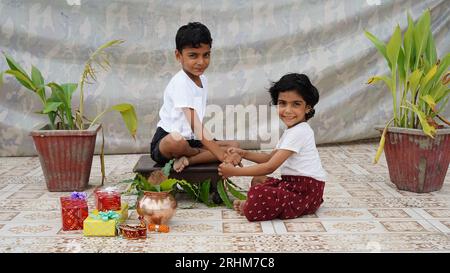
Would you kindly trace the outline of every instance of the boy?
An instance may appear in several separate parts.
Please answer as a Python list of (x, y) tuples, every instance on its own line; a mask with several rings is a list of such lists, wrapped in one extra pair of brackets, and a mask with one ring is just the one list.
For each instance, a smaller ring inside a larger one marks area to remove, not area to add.
[(175, 56), (183, 68), (177, 74), (172, 77), (164, 92), (164, 101), (159, 113), (160, 117), (157, 128), (152, 140), (150, 153), (153, 160), (163, 165), (175, 157), (174, 170), (180, 172), (189, 165), (219, 161), (237, 165), (242, 160), (238, 154), (227, 154), (226, 150), (231, 147), (239, 147), (238, 141), (213, 141), (208, 131), (203, 126), (202, 121), (205, 113), (208, 84), (204, 72), (209, 66), (212, 42), (211, 36), (207, 27), (200, 23), (194, 22), (180, 27), (176, 35), (176, 45)]

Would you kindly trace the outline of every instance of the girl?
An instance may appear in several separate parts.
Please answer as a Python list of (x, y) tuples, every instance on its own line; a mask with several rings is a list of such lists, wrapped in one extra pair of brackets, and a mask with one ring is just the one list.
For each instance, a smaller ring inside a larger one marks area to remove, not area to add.
[[(228, 153), (238, 153), (241, 157), (259, 164), (249, 167), (239, 168), (225, 162), (219, 166), (219, 175), (224, 177), (237, 176), (253, 176), (251, 187), (247, 195), (247, 200), (234, 200), (234, 207), (241, 215), (245, 215), (249, 221), (262, 221), (276, 218), (285, 219), (296, 218), (302, 215), (315, 213), (323, 201), (322, 197), (326, 178), (326, 173), (322, 167), (318, 152), (315, 145), (314, 132), (306, 121), (314, 116), (314, 107), (319, 99), (318, 91), (311, 83), (308, 77), (303, 74), (292, 73), (284, 76), (277, 82), (275, 82), (269, 90), (273, 104), (277, 105), (279, 117), (287, 127), (276, 147), (270, 154), (259, 153), (247, 151), (237, 148), (229, 148)], [(281, 179), (264, 176), (273, 172), (281, 166)]]

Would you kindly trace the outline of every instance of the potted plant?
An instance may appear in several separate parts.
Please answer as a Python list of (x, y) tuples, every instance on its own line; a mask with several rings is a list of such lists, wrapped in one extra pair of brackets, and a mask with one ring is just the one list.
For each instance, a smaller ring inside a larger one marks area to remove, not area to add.
[(415, 24), (408, 13), (408, 26), (403, 36), (398, 25), (386, 44), (366, 30), (365, 34), (386, 60), (390, 73), (385, 75), (371, 77), (368, 81), (369, 85), (382, 80), (391, 91), (393, 106), (393, 117), (385, 126), (376, 128), (382, 133), (380, 143), (373, 163), (377, 162), (384, 148), (391, 181), (396, 185), (398, 189), (421, 193), (439, 190), (443, 185), (450, 159), (450, 124), (441, 113), (445, 108), (449, 98), (449, 74), (450, 54), (446, 53), (442, 59), (438, 58), (433, 36), (430, 27), (430, 10), (426, 10)]
[[(34, 142), (49, 191), (82, 191), (88, 186), (97, 133), (101, 126), (98, 122), (105, 113), (112, 111), (118, 111), (131, 135), (134, 139), (137, 128), (137, 120), (134, 108), (131, 104), (125, 103), (115, 105), (105, 110), (92, 119), (88, 119), (84, 114), (84, 84), (95, 83), (99, 68), (106, 70), (111, 66), (107, 49), (122, 44), (123, 40), (112, 40), (102, 45), (91, 54), (84, 67), (79, 83), (68, 83), (60, 84), (53, 82), (46, 83), (39, 69), (32, 65), (30, 75), (9, 55), (3, 51), (9, 69), (0, 73), (0, 80), (3, 74), (12, 75), (22, 86), (36, 94), (42, 103), (42, 108), (38, 113), (48, 115), (48, 124), (30, 132)], [(79, 86), (80, 93), (80, 101), (77, 109), (73, 109), (72, 96)], [(105, 144), (103, 136), (100, 155), (102, 176), (102, 185), (105, 178), (103, 149)]]

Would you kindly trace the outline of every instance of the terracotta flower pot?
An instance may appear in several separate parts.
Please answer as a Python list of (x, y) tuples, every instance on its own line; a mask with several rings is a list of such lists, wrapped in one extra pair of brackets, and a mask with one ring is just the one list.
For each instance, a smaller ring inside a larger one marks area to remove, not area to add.
[[(419, 193), (423, 193), (440, 190), (442, 187), (448, 168), (450, 160), (450, 129), (438, 129), (435, 137), (431, 138), (425, 135), (422, 130), (402, 128), (389, 127), (387, 132), (384, 150), (389, 171), (390, 179), (399, 189)], [(383, 130), (381, 127), (376, 130)]]
[(45, 179), (49, 191), (82, 191), (86, 189), (89, 181), (90, 174), (95, 146), (97, 132), (100, 128), (100, 125), (94, 125), (91, 129), (83, 130), (46, 130), (46, 126), (40, 130), (33, 130), (30, 134), (33, 138)]

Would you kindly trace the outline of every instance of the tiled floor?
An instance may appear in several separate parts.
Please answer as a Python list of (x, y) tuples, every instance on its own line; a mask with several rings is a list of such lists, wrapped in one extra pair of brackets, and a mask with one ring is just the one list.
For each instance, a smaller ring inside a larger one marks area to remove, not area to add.
[[(61, 230), (59, 197), (69, 193), (47, 192), (38, 158), (34, 157), (0, 158), (0, 252), (450, 252), (450, 173), (446, 178), (443, 188), (439, 192), (416, 194), (397, 190), (389, 180), (385, 159), (375, 166), (371, 163), (378, 143), (354, 143), (350, 144), (319, 147), (322, 162), (329, 175), (329, 180), (325, 186), (324, 203), (315, 214), (296, 219), (261, 222), (249, 222), (243, 217), (224, 207), (208, 208), (202, 204), (194, 203), (185, 196), (177, 196), (178, 206), (176, 214), (170, 223), (171, 231), (167, 234), (150, 233), (146, 240), (130, 241), (117, 237), (83, 237), (80, 231), (66, 232)], [(119, 182), (133, 177), (131, 171), (140, 155), (106, 155), (107, 185), (119, 185), (123, 190), (127, 185)], [(95, 186), (100, 184), (99, 159), (95, 157), (92, 170), (89, 190), (89, 208), (94, 208), (92, 193)], [(250, 178), (233, 178), (236, 183), (248, 190)], [(130, 223), (137, 220), (137, 213), (131, 209), (129, 219)], [(123, 196), (131, 204), (135, 203), (136, 196)]]

